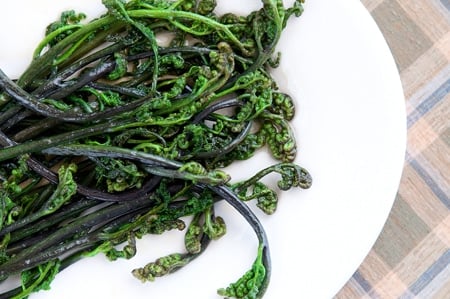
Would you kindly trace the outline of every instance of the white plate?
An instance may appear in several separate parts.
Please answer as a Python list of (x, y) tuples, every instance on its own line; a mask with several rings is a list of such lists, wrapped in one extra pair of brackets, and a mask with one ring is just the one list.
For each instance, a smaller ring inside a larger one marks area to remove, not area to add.
[[(298, 110), (294, 123), (300, 148), (297, 162), (309, 169), (314, 178), (313, 187), (306, 191), (292, 191), (282, 194), (279, 210), (272, 217), (258, 213), (270, 239), (273, 264), (272, 280), (265, 298), (330, 298), (343, 286), (366, 256), (380, 232), (391, 208), (398, 187), (403, 164), (406, 134), (403, 95), (397, 70), (388, 47), (373, 20), (358, 0), (329, 1), (325, 0), (308, 0), (302, 17), (290, 21), (278, 48), (283, 52), (281, 67), (275, 72), (282, 89), (296, 98)], [(138, 256), (129, 261), (108, 262), (102, 256), (86, 259), (72, 266), (57, 276), (50, 291), (38, 293), (30, 298), (159, 298), (218, 298), (215, 289), (226, 286), (248, 269), (254, 257), (257, 241), (248, 225), (229, 207), (221, 204), (219, 212), (228, 222), (228, 235), (211, 245), (203, 255), (185, 268), (170, 276), (158, 279), (153, 283), (142, 284), (133, 278), (129, 272), (158, 257), (182, 249), (182, 233), (172, 232), (162, 237), (148, 237), (139, 243)], [(0, 67), (11, 76), (18, 76), (28, 64), (31, 54), (43, 33), (43, 28), (57, 17), (60, 11), (70, 8), (85, 12), (93, 17), (103, 10), (99, 0), (70, 1), (29, 0), (25, 1), (3, 1), (0, 8)], [(262, 152), (252, 160), (230, 171), (236, 176), (249, 175), (271, 162)], [(221, 10), (242, 10), (243, 0), (218, 0)], [(259, 7), (261, 2), (255, 0), (248, 6)]]

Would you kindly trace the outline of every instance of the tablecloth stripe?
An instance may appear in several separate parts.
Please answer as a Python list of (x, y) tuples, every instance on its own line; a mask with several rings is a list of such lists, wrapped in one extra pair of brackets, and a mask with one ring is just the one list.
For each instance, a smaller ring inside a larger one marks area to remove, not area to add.
[(336, 295), (336, 299), (371, 298), (389, 299), (391, 298), (450, 299), (450, 102), (450, 0), (415, 1), (411, 0), (362, 0), (382, 32), (391, 50), (400, 73), (405, 96), (408, 135), (404, 169), (397, 196), (390, 214), (381, 234), (366, 258), (348, 282)]
[[(434, 91), (431, 95), (427, 97), (417, 106), (415, 108), (408, 116), (407, 121), (407, 127), (409, 128), (415, 123), (422, 117), (430, 111), (448, 95), (450, 91), (450, 79), (448, 79), (439, 86)], [(436, 86), (433, 81), (433, 85), (430, 84), (430, 86)]]
[(447, 272), (446, 270), (450, 269), (448, 265), (450, 261), (450, 250), (448, 250), (424, 272), (410, 287), (409, 289), (413, 294), (417, 295), (424, 291), (428, 285), (430, 285), (437, 276), (441, 274), (445, 275)]
[(447, 209), (450, 209), (450, 200), (448, 195), (439, 185), (434, 179), (426, 170), (425, 168), (421, 166), (419, 162), (415, 159), (412, 159), (409, 163), (419, 175), (427, 184), (437, 198), (445, 205)]

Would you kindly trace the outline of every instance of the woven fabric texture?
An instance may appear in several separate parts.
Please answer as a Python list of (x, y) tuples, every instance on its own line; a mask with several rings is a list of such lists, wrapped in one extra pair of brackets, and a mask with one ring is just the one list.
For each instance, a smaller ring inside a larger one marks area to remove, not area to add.
[(441, 299), (450, 298), (450, 186), (450, 61), (450, 0), (440, 0), (419, 1), (411, 0), (362, 0), (382, 32), (392, 52), (400, 74), (406, 102), (408, 138), (404, 169), (402, 178), (394, 205), (382, 232), (366, 259), (348, 282), (334, 298), (408, 298)]

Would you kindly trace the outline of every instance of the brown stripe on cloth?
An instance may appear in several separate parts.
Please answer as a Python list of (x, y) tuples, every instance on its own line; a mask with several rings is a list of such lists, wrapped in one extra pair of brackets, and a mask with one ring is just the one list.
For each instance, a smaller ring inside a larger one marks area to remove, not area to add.
[(386, 0), (378, 6), (372, 13), (372, 15), (380, 28), (390, 47), (400, 71), (401, 71), (410, 65), (434, 44), (430, 39), (396, 1), (392, 0)]

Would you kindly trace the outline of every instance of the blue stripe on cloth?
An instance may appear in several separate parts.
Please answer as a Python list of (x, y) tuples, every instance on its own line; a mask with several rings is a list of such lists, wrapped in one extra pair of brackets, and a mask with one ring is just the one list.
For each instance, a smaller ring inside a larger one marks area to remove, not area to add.
[(450, 78), (441, 85), (427, 98), (422, 101), (420, 105), (419, 105), (412, 111), (408, 117), (407, 123), (408, 129), (418, 120), (429, 111), (438, 103), (448, 94), (450, 93)]
[(383, 298), (379, 296), (373, 287), (364, 277), (359, 271), (358, 269), (353, 275), (353, 277), (352, 277), (357, 284), (370, 296), (370, 298), (374, 299)]
[(418, 294), (441, 272), (449, 265), (450, 261), (450, 250), (447, 250), (444, 254), (429, 267), (411, 286), (409, 289), (411, 292), (417, 295)]
[(441, 0), (441, 2), (446, 9), (450, 11), (450, 1), (448, 0)]
[(409, 160), (410, 156), (407, 152), (407, 158), (409, 161), (409, 163), (412, 167), (426, 183), (430, 188), (431, 190), (447, 208), (448, 209), (450, 209), (450, 200), (448, 194), (443, 190), (441, 188), (436, 182), (433, 178), (420, 164), (416, 159), (410, 159)]
[(359, 271), (356, 271), (353, 275), (353, 277), (357, 283), (361, 286), (366, 293), (369, 293), (372, 288), (371, 284), (363, 277)]

